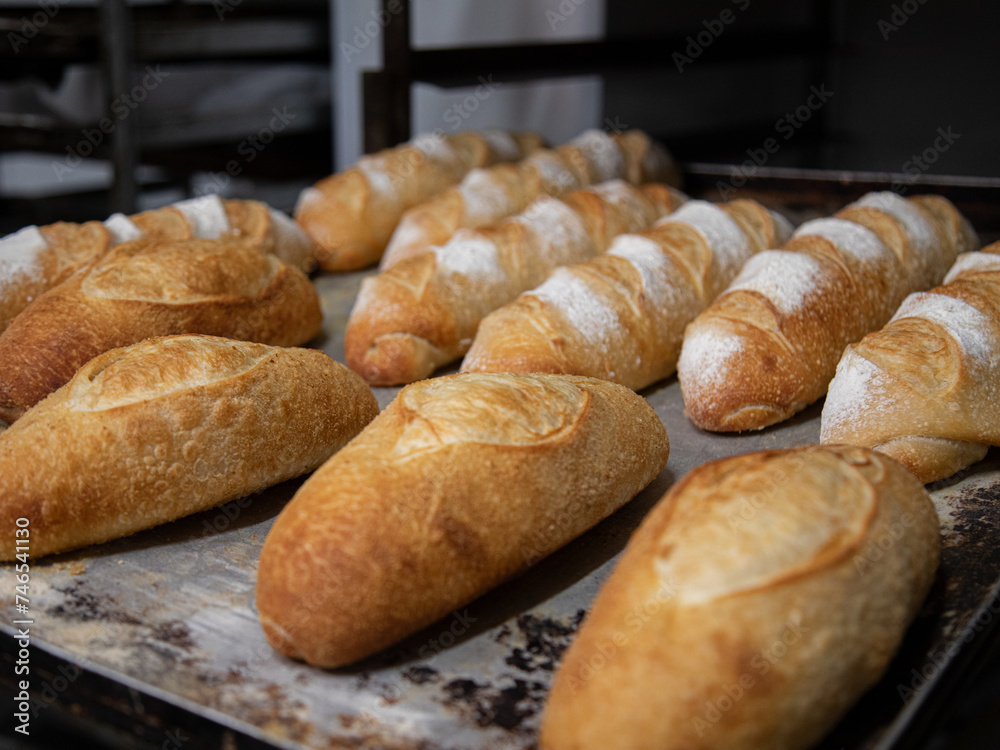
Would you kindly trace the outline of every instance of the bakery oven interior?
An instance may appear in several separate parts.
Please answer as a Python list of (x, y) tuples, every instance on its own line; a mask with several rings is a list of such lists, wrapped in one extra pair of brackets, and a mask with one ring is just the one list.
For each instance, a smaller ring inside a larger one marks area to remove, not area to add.
[[(985, 242), (1000, 239), (1000, 71), (991, 52), (1000, 14), (997, 4), (932, 0), (867, 3), (842, 0), (678, 2), (651, 0), (523, 0), (517, 2), (241, 0), (125, 3), (119, 0), (74, 3), (1, 1), (0, 22), (0, 236), (29, 224), (88, 220), (208, 193), (265, 200), (287, 212), (301, 189), (359, 156), (427, 131), (501, 127), (537, 130), (553, 142), (562, 142), (586, 128), (641, 128), (665, 143), (682, 165), (689, 194), (715, 199), (753, 195), (797, 218), (832, 211), (870, 189), (943, 193), (964, 209)], [(974, 748), (999, 746), (1000, 663), (989, 643), (949, 661), (949, 671), (921, 716), (909, 717), (909, 730), (893, 747)], [(55, 705), (60, 721), (37, 721), (38, 739), (18, 747), (45, 747), (83, 740), (123, 747), (109, 707)], [(146, 695), (163, 726), (193, 720), (190, 713)], [(126, 114), (100, 129), (107, 110)], [(198, 719), (207, 736), (215, 736), (211, 718)], [(90, 696), (102, 689), (95, 676)]]

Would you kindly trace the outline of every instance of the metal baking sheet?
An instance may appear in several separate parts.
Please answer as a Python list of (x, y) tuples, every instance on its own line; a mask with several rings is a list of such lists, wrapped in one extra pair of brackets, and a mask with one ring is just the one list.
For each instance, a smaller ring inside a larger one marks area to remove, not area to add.
[[(119, 726), (161, 741), (172, 726), (189, 746), (198, 746), (198, 727), (215, 726), (230, 736), (286, 748), (534, 748), (545, 697), (561, 657), (631, 533), (649, 509), (679, 477), (707, 460), (762, 449), (806, 444), (818, 441), (820, 403), (782, 425), (747, 435), (714, 435), (698, 430), (686, 419), (676, 377), (643, 392), (667, 427), (672, 450), (666, 470), (626, 507), (516, 580), (510, 581), (394, 648), (353, 667), (327, 672), (281, 658), (269, 647), (259, 627), (253, 598), (258, 555), (270, 525), (302, 481), (291, 481), (224, 506), (114, 542), (31, 562), (32, 649), (47, 659), (49, 684), (58, 687), (56, 664), (69, 663), (85, 671), (90, 681), (65, 680), (43, 706), (70, 705), (70, 713), (83, 717), (120, 716)], [(992, 637), (1000, 584), (1000, 552), (996, 543), (1000, 514), (1000, 452), (993, 450), (986, 460), (931, 488), (942, 521), (943, 555), (936, 586), (883, 681), (871, 691), (820, 746), (824, 748), (902, 748), (918, 715), (924, 716)], [(342, 362), (344, 325), (364, 273), (318, 277), (325, 314), (325, 334), (316, 344)], [(0, 631), (14, 635), (13, 572), (8, 564), (2, 568), (3, 592)], [(3, 684), (11, 678), (14, 639), (3, 637)], [(102, 685), (126, 691), (127, 699), (101, 698)], [(383, 408), (398, 389), (374, 389)], [(87, 681), (86, 696), (73, 692)]]

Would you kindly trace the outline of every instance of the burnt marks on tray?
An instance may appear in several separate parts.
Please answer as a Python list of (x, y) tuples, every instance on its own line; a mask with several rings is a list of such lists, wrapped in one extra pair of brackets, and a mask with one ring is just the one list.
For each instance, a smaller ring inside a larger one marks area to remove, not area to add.
[(568, 623), (550, 618), (541, 618), (529, 613), (517, 617), (517, 626), (524, 639), (525, 647), (514, 647), (505, 659), (506, 664), (527, 673), (532, 673), (539, 670), (553, 672), (586, 614), (585, 610), (580, 609)]
[(502, 686), (479, 683), (471, 679), (455, 679), (442, 686), (447, 697), (446, 706), (453, 706), (470, 715), (479, 727), (497, 726), (510, 731), (520, 730), (525, 720), (536, 715), (540, 711), (546, 692), (546, 687), (542, 682), (517, 679), (503, 681), (511, 683)]
[(83, 590), (81, 585), (76, 584), (63, 588), (54, 588), (65, 596), (63, 603), (47, 608), (46, 613), (51, 617), (80, 622), (102, 622), (135, 625), (142, 624), (139, 620), (119, 607), (112, 597), (105, 595), (97, 595)]
[[(481, 727), (498, 727), (527, 740), (534, 739), (537, 720), (541, 713), (553, 674), (587, 612), (581, 609), (570, 617), (558, 619), (527, 613), (518, 616), (512, 625), (506, 622), (489, 636), (494, 643), (505, 647), (509, 652), (504, 658), (504, 663), (509, 669), (492, 678), (457, 675), (441, 684), (439, 702)], [(436, 679), (442, 680), (441, 675), (435, 675)]]
[(415, 685), (423, 685), (425, 684), (439, 682), (441, 678), (439, 671), (429, 666), (418, 665), (412, 666), (404, 670), (402, 674), (403, 678)]
[(190, 651), (195, 645), (190, 629), (184, 621), (176, 620), (170, 620), (161, 623), (152, 628), (151, 637), (157, 641), (174, 647), (184, 651)]

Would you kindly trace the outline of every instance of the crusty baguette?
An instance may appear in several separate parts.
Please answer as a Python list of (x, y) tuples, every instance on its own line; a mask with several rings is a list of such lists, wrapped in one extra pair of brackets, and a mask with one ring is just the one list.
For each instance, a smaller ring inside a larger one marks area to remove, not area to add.
[(539, 742), (544, 750), (619, 748), (623, 750), (805, 750), (819, 740), (869, 687), (881, 677), (931, 586), (938, 563), (940, 539), (939, 521), (929, 495), (900, 464), (866, 449), (844, 446), (814, 447), (750, 454), (711, 462), (692, 471), (667, 494), (636, 531), (563, 660), (550, 693)]
[(674, 373), (686, 325), (717, 296), (734, 277), (750, 255), (784, 242), (791, 233), (791, 224), (753, 201), (741, 200), (719, 206), (701, 201), (690, 201), (646, 231), (618, 236), (607, 253), (585, 262), (556, 269), (544, 283), (484, 318), (462, 366), (462, 371), (495, 372), (542, 372), (583, 375), (610, 380), (638, 390)]
[(644, 400), (624, 387), (592, 379), (550, 375), (458, 374), (411, 384), (354, 440), (309, 478), (279, 516), (265, 541), (258, 570), (257, 605), (266, 637), (282, 654), (327, 668), (348, 664), (387, 647), (524, 570), (615, 511), (648, 484), (664, 468), (669, 450), (666, 432), (658, 416)]
[(177, 240), (181, 239), (235, 237), (265, 252), (274, 254), (287, 263), (308, 272), (315, 266), (313, 242), (288, 216), (258, 201), (225, 200), (209, 195), (137, 214), (131, 217), (116, 213), (103, 222), (93, 221), (80, 224), (61, 222), (41, 227), (30, 226), (0, 239), (0, 333), (34, 299), (64, 280), (81, 267), (120, 243), (137, 239)]
[(975, 232), (947, 200), (936, 196), (918, 196), (907, 200), (893, 193), (871, 193), (829, 219), (819, 219), (802, 225), (784, 248), (753, 256), (729, 288), (688, 326), (677, 368), (687, 413), (698, 427), (715, 431), (756, 430), (783, 420), (823, 397), (845, 346), (885, 324), (907, 294), (940, 282), (958, 253), (977, 247)]
[(34, 301), (0, 336), (0, 419), (11, 421), (53, 391), (67, 382), (81, 365), (102, 352), (156, 336), (186, 333), (202, 333), (283, 346), (301, 345), (317, 334), (323, 320), (316, 291), (305, 274), (234, 239), (226, 240), (189, 240), (170, 242), (138, 240), (118, 245)]
[(488, 225), (524, 210), (533, 201), (544, 194), (559, 197), (579, 188), (613, 179), (625, 179), (631, 183), (658, 182), (676, 186), (680, 182), (678, 170), (669, 153), (642, 131), (632, 130), (611, 135), (598, 130), (590, 130), (556, 149), (536, 151), (517, 164), (502, 164), (469, 172), (457, 186), (448, 189), (403, 214), (382, 257), (380, 266), (383, 271), (401, 260), (445, 243), (461, 228), (476, 228)]
[(482, 317), (537, 285), (557, 266), (584, 260), (606, 250), (615, 235), (644, 228), (679, 206), (685, 198), (673, 189), (653, 183), (636, 188), (618, 180), (574, 192), (562, 199), (543, 195), (521, 214), (480, 230), (462, 230), (446, 245), (405, 260), (363, 282), (345, 332), (346, 363), (372, 384), (387, 385), (412, 382), (429, 375), (438, 367), (460, 358), (469, 348)]
[(941, 287), (909, 296), (886, 326), (847, 348), (838, 366), (822, 414), (821, 441), (868, 446), (898, 459), (925, 483), (944, 478), (984, 457), (990, 445), (1000, 445), (1000, 420), (996, 414), (1000, 402), (1000, 243), (960, 256)]
[[(70, 381), (0, 435), (0, 522), (12, 529), (20, 516), (30, 520), (32, 558), (124, 536), (228, 501), (315, 469), (357, 434), (379, 412), (375, 398), (359, 377), (318, 350), (282, 348), (205, 336), (189, 335), (153, 339), (102, 354), (88, 363)], [(13, 533), (0, 540), (0, 558), (10, 560), (15, 553)]]
[(351, 168), (325, 178), (301, 193), (294, 214), (299, 224), (317, 244), (316, 257), (321, 268), (328, 271), (343, 271), (361, 268), (375, 263), (379, 260), (393, 231), (404, 212), (458, 182), (472, 169), (497, 163), (517, 161), (543, 145), (540, 137), (532, 133), (507, 133), (500, 131), (463, 132), (452, 135), (425, 134), (396, 147), (363, 157)]

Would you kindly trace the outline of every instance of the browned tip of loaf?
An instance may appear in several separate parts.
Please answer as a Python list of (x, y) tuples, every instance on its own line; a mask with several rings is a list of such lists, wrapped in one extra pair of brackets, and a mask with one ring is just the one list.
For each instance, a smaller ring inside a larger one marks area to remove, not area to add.
[[(755, 321), (705, 314), (689, 326), (678, 367), (678, 374), (687, 414), (700, 429), (716, 432), (735, 432), (760, 429), (785, 420), (815, 400), (802, 393), (803, 383), (808, 383), (801, 359), (777, 328), (776, 322)], [(753, 298), (767, 308), (771, 303), (756, 292), (738, 292)], [(729, 357), (719, 356), (718, 351), (729, 351)], [(720, 339), (728, 340), (724, 346)]]
[(444, 358), (440, 351), (424, 338), (408, 333), (390, 333), (379, 336), (368, 346), (362, 348), (353, 341), (349, 345), (345, 336), (345, 358), (348, 366), (362, 377), (369, 385), (386, 386), (406, 384), (429, 377)]

